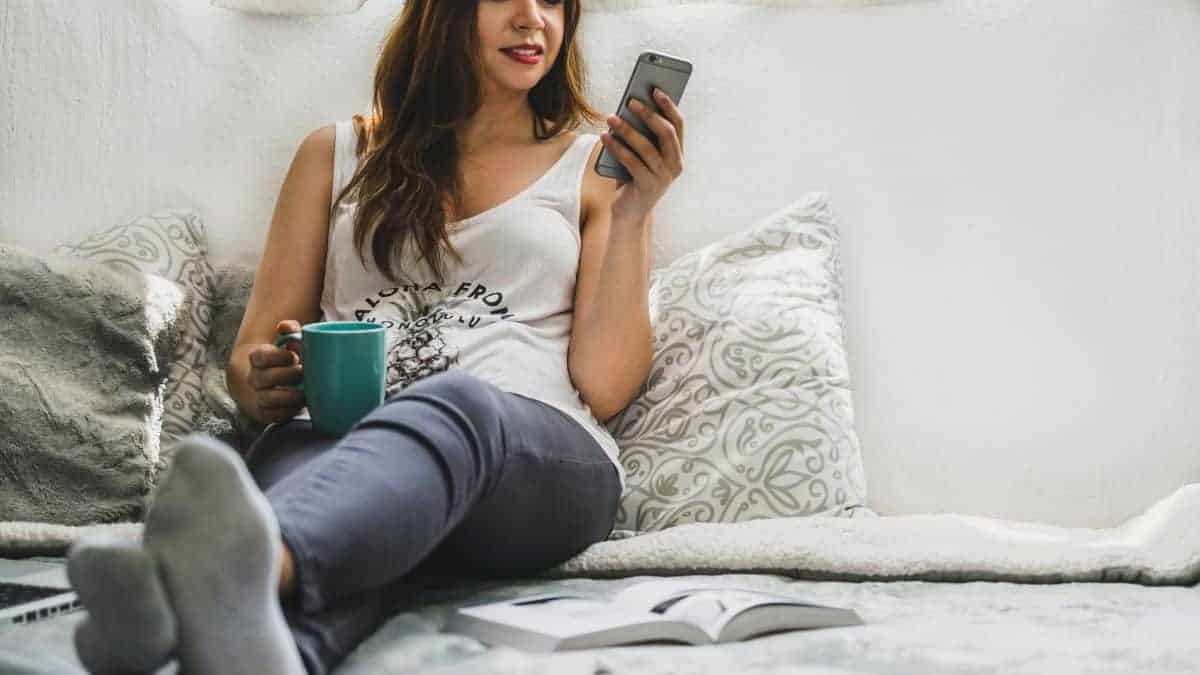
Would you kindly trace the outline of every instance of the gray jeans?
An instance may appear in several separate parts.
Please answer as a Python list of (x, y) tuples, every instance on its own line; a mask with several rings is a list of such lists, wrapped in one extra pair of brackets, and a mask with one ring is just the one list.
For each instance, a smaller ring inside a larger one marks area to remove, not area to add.
[(433, 375), (393, 394), (341, 438), (315, 432), (306, 419), (268, 426), (247, 452), (247, 466), (277, 514), (283, 540), (294, 555), (297, 593), (282, 606), (308, 671), (314, 675), (328, 673), (391, 615), (393, 594), (410, 574), (434, 568), (439, 573), (494, 578), (517, 577), (545, 570), (606, 538), (613, 528), (620, 494), (617, 471), (599, 444), (575, 420), (550, 405), (500, 389), (473, 376), (453, 371)]

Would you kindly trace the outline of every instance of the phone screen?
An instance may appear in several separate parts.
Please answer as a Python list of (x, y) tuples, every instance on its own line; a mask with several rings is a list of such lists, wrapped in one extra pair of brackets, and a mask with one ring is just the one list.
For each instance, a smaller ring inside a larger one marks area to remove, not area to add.
[[(619, 104), (617, 115), (637, 129), (658, 148), (657, 136), (627, 104), (634, 97), (656, 112), (662, 113), (652, 95), (655, 88), (663, 90), (678, 106), (692, 70), (692, 64), (686, 60), (659, 52), (647, 51), (639, 56)], [(632, 181), (632, 176), (607, 148), (602, 148), (595, 167), (597, 173), (626, 182)], [(613, 136), (619, 142), (625, 142), (618, 137)]]

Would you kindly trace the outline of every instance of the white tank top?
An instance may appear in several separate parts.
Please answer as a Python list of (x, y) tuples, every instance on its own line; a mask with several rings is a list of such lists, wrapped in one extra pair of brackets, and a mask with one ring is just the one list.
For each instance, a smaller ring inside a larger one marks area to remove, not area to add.
[[(440, 287), (425, 262), (414, 263), (414, 244), (407, 242), (399, 271), (403, 282), (399, 287), (379, 272), (370, 253), (370, 237), (363, 243), (368, 252), (363, 261), (354, 251), (352, 218), (358, 202), (349, 196), (331, 213), (328, 250), (321, 307), (323, 319), (377, 322), (388, 327), (388, 395), (432, 374), (459, 369), (508, 392), (547, 403), (576, 420), (593, 436), (616, 467), (623, 491), (626, 478), (614, 439), (583, 400), (569, 377), (567, 357), (580, 252), (581, 185), (589, 156), (599, 139), (597, 134), (581, 133), (553, 166), (519, 194), (490, 209), (457, 222), (448, 236), (464, 260), (460, 265), (448, 252), (443, 254), (447, 283)], [(336, 122), (333, 199), (357, 170), (356, 139), (352, 119)], [(307, 407), (296, 417), (309, 420)]]

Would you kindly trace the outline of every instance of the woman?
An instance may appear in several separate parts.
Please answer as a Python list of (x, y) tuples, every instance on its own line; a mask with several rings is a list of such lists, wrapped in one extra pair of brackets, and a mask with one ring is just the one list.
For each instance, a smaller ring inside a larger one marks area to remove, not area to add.
[[(647, 302), (651, 210), (682, 169), (683, 115), (659, 93), (658, 112), (641, 112), (659, 144), (610, 116), (611, 136), (573, 133), (581, 118), (600, 119), (582, 99), (581, 57), (575, 40), (580, 0), (483, 0), (473, 3), (409, 0), (387, 39), (376, 72), (373, 114), (319, 129), (303, 140), (284, 183), (226, 378), (243, 412), (268, 426), (243, 458), (213, 437), (195, 434), (181, 441), (146, 517), (142, 544), (82, 541), (69, 552), (69, 573), (89, 614), (76, 628), (76, 650), (90, 671), (152, 671), (174, 657), (188, 673), (327, 673), (388, 617), (390, 596), (419, 565), (476, 575), (513, 576), (538, 572), (572, 556), (610, 533), (624, 478), (612, 439), (599, 424), (626, 407), (649, 373), (651, 341)], [(275, 335), (321, 319), (378, 321), (389, 327), (389, 396), (342, 438), (314, 432), (300, 391), (287, 387), (301, 378), (301, 353), (274, 347)], [(592, 169), (603, 144), (634, 176), (620, 187)], [(531, 45), (541, 56), (512, 54), (513, 45)], [(456, 262), (444, 266), (442, 243)]]

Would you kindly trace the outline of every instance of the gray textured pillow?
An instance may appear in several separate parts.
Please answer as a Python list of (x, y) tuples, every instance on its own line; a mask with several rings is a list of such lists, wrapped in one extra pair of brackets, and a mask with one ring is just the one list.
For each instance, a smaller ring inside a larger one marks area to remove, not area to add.
[(214, 297), (208, 354), (203, 374), (204, 391), (213, 415), (202, 424), (202, 429), (244, 452), (263, 430), (265, 426), (247, 416), (239, 410), (228, 389), (225, 372), (253, 285), (256, 269), (235, 264), (217, 269), (214, 287)]
[(647, 531), (692, 522), (729, 522), (789, 516), (874, 516), (866, 506), (866, 484), (853, 417), (852, 395), (845, 348), (838, 232), (824, 193), (814, 192), (775, 212), (752, 227), (689, 253), (650, 274), (650, 313), (655, 338), (653, 368), (638, 397), (606, 425), (620, 446), (628, 483), (617, 514), (617, 529)]
[(174, 442), (191, 431), (201, 430), (201, 420), (210, 412), (203, 391), (202, 375), (207, 355), (214, 287), (214, 271), (208, 259), (206, 234), (202, 218), (190, 209), (164, 209), (135, 219), (125, 224), (99, 229), (75, 241), (64, 243), (54, 249), (54, 253), (81, 257), (121, 270), (153, 274), (174, 281), (185, 290), (188, 306), (182, 337), (170, 359), (168, 385), (164, 398), (163, 447), (169, 454)]
[(15, 246), (0, 244), (0, 406), (0, 519), (78, 525), (142, 519), (146, 498), (160, 472), (160, 434), (169, 358), (177, 346), (186, 295), (179, 285), (155, 275), (120, 271), (86, 260), (56, 255), (41, 256)]

